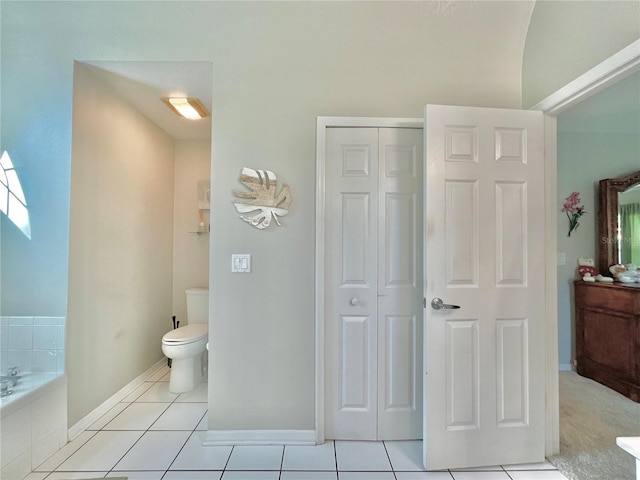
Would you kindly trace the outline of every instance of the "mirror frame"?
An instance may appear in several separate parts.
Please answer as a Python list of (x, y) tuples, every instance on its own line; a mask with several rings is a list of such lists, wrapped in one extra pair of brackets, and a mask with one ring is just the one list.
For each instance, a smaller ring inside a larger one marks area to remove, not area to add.
[(599, 185), (599, 246), (598, 250), (600, 274), (610, 275), (609, 268), (610, 266), (618, 263), (618, 244), (616, 240), (618, 225), (618, 194), (623, 192), (634, 186), (640, 184), (640, 171), (636, 171), (624, 176), (616, 178), (600, 180)]

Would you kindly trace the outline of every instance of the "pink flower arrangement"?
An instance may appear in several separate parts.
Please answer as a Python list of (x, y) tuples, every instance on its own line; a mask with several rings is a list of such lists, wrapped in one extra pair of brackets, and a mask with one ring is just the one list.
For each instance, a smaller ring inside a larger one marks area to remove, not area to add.
[(579, 205), (581, 201), (579, 192), (574, 192), (564, 200), (565, 202), (561, 211), (566, 213), (569, 220), (569, 227), (568, 236), (570, 236), (572, 231), (578, 228), (579, 224), (579, 219), (583, 214), (587, 213), (584, 209), (584, 205)]

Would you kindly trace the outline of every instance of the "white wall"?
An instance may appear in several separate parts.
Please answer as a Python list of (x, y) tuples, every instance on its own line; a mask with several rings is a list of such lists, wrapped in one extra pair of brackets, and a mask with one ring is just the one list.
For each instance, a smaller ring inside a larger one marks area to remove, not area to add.
[[(193, 232), (198, 230), (199, 225), (198, 202), (198, 181), (210, 182), (211, 160), (211, 143), (209, 139), (202, 140), (175, 140), (174, 222), (173, 241), (173, 313), (181, 325), (185, 325), (187, 319), (185, 289), (192, 287), (207, 287), (209, 283), (209, 233), (199, 234)], [(208, 210), (202, 211), (205, 224), (208, 228), (210, 215)], [(167, 318), (166, 329), (172, 326)]]
[(72, 426), (113, 394), (162, 358), (161, 337), (171, 326), (172, 303), (174, 143), (172, 138), (101, 82), (82, 63), (77, 63), (74, 76), (73, 135), (71, 182), (71, 213), (69, 235), (69, 290), (66, 351), (68, 383), (68, 424)]
[[(566, 265), (558, 267), (558, 306), (559, 364), (567, 369), (575, 357), (573, 292), (572, 283), (577, 277), (577, 258), (594, 258), (597, 267), (598, 249), (597, 227), (598, 223), (598, 183), (601, 179), (618, 177), (640, 169), (640, 73), (626, 79), (560, 115), (558, 119), (558, 175), (557, 179), (558, 233), (558, 251), (566, 254)], [(580, 192), (587, 213), (581, 217), (579, 228), (568, 237), (568, 218), (560, 211), (566, 197), (575, 191)]]
[[(559, 364), (566, 368), (575, 357), (575, 338), (574, 331), (575, 321), (573, 309), (573, 280), (577, 278), (577, 258), (594, 258), (597, 268), (598, 260), (597, 224), (598, 220), (598, 183), (600, 179), (611, 178), (627, 174), (640, 168), (640, 146), (639, 137), (626, 134), (560, 133), (558, 137), (558, 195), (557, 199), (558, 211), (558, 252), (566, 253), (566, 265), (558, 267), (558, 318), (559, 340)], [(579, 191), (587, 213), (581, 217), (579, 228), (568, 237), (568, 220), (565, 214), (560, 211), (566, 197), (574, 191)]]
[(640, 1), (610, 0), (602, 1), (580, 0), (578, 1), (537, 1), (531, 17), (523, 59), (522, 104), (524, 108), (529, 108), (634, 41), (640, 38)]

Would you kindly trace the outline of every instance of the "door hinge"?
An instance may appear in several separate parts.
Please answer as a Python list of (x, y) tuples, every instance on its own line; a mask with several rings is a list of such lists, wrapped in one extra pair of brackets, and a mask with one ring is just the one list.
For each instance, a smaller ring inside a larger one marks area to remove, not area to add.
[(423, 297), (423, 307), (425, 310), (427, 306), (426, 297)]

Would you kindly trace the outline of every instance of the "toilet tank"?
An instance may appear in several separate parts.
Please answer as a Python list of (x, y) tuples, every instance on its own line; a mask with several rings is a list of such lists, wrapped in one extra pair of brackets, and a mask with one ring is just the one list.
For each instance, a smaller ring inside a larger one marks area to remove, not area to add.
[(187, 315), (187, 324), (208, 324), (209, 289), (207, 288), (195, 287), (193, 288), (186, 289)]

